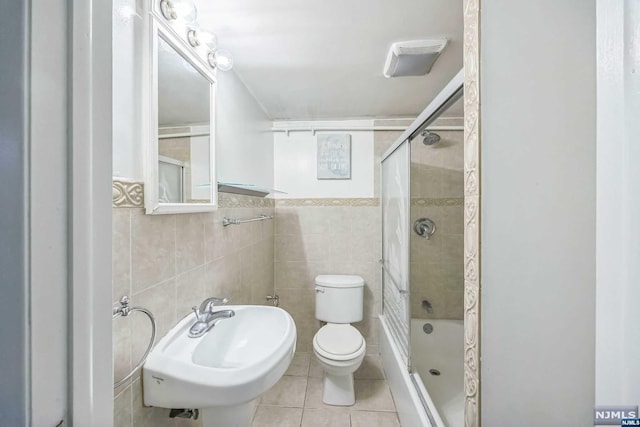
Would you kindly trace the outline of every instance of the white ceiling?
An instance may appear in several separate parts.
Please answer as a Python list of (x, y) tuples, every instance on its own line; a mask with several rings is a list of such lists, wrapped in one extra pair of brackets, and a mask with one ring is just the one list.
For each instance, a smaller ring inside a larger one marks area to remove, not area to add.
[[(202, 27), (217, 34), (220, 46), (231, 51), (235, 60), (234, 70), (273, 120), (301, 120), (376, 117), (416, 117), (462, 66), (462, 33), (463, 21), (462, 0), (379, 0), (363, 1), (327, 0), (312, 2), (296, 0), (198, 0), (198, 20)], [(386, 79), (381, 73), (389, 46), (395, 41), (447, 37), (449, 43), (429, 74), (425, 76)]]

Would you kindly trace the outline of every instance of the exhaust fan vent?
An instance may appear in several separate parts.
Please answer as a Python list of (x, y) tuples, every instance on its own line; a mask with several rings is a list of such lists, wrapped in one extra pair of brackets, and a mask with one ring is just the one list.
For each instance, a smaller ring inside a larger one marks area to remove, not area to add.
[(384, 73), (385, 77), (420, 76), (429, 73), (432, 67), (447, 43), (447, 39), (441, 39), (437, 40), (414, 40), (394, 43), (390, 48), (384, 68)]

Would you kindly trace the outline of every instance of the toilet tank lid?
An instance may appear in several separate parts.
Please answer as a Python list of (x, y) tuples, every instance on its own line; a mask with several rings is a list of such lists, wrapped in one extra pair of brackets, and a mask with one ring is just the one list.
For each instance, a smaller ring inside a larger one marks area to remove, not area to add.
[(343, 288), (364, 287), (364, 281), (362, 277), (355, 275), (318, 275), (315, 279), (316, 286), (317, 285), (336, 288)]

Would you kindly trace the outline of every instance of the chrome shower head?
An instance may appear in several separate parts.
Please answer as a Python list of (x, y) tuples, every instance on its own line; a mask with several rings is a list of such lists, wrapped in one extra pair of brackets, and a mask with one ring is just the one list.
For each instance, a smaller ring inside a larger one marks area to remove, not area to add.
[(431, 132), (425, 129), (421, 133), (422, 138), (423, 136), (423, 144), (430, 146), (435, 144), (439, 142), (441, 138), (438, 134)]

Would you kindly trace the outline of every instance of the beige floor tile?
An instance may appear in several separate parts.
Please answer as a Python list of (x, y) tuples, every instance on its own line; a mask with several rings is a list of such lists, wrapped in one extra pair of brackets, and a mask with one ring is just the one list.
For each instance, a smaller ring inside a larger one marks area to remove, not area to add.
[(385, 412), (363, 411), (351, 411), (351, 427), (400, 427), (399, 421), (395, 412)]
[(387, 382), (384, 380), (355, 380), (355, 385), (356, 401), (354, 409), (359, 410), (391, 411), (394, 412), (396, 411), (394, 403)]
[(309, 377), (308, 380), (306, 392), (306, 396), (304, 406), (306, 408), (330, 408), (332, 406), (326, 405), (322, 402), (323, 380), (322, 378), (313, 377)]
[(308, 376), (310, 360), (310, 354), (308, 353), (301, 352), (295, 354), (293, 359), (288, 369), (284, 375), (297, 376)]
[(283, 376), (278, 383), (263, 395), (260, 404), (263, 405), (269, 405), (285, 407), (291, 407), (302, 408), (305, 401), (305, 393), (307, 385), (307, 377), (289, 376)]
[(302, 408), (290, 408), (271, 406), (258, 406), (252, 425), (252, 427), (299, 427), (302, 419)]
[(322, 367), (319, 362), (315, 354), (311, 353), (310, 362), (309, 373), (309, 377), (318, 378), (323, 378), (324, 373)]
[(304, 408), (301, 427), (350, 427), (350, 412), (348, 408)]
[(362, 364), (359, 369), (355, 372), (354, 377), (356, 379), (379, 380), (385, 379), (383, 371), (381, 362), (379, 356), (371, 355), (367, 355), (364, 359)]
[(366, 354), (369, 355), (381, 356), (380, 355), (379, 345), (371, 345), (367, 344)]

